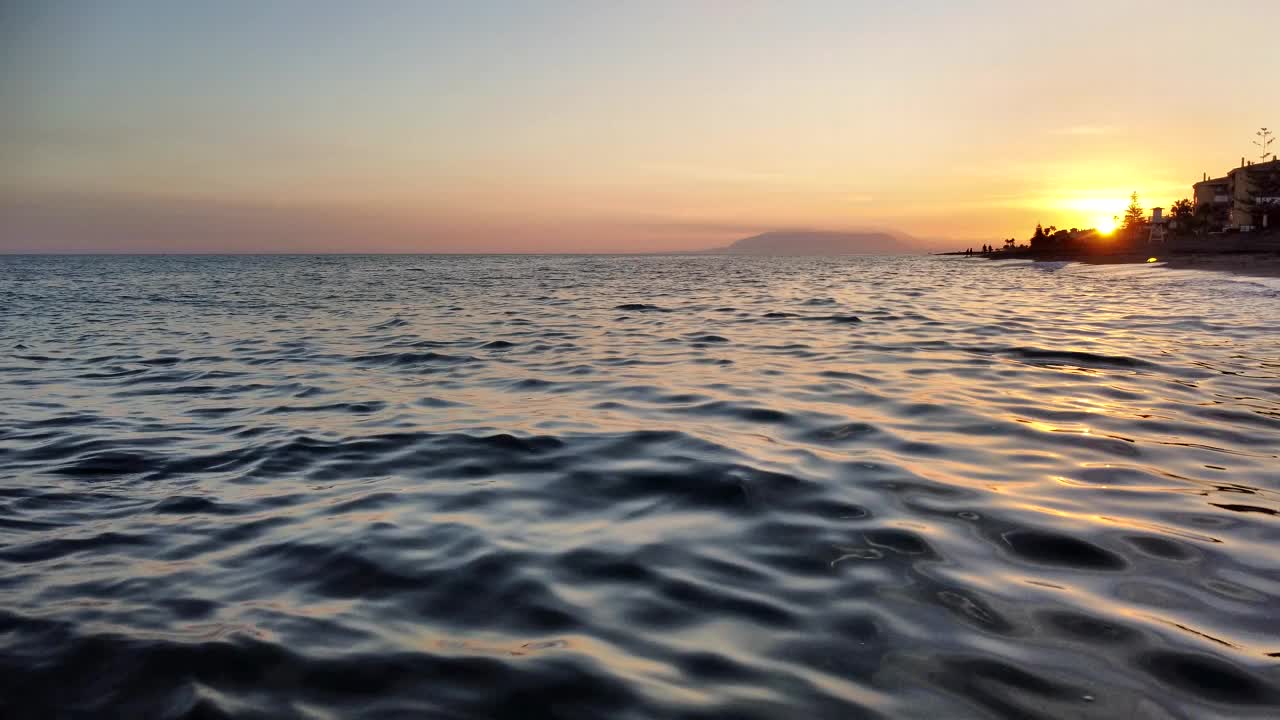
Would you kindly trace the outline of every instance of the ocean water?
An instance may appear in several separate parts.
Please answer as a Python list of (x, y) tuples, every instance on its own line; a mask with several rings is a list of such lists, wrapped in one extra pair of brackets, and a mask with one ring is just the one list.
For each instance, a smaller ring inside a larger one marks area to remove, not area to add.
[(1002, 263), (956, 258), (869, 258), (320, 256), (308, 257), (0, 257), (0, 716), (7, 718), (1276, 718), (1280, 713), (1280, 292), (1274, 283), (1153, 267)]

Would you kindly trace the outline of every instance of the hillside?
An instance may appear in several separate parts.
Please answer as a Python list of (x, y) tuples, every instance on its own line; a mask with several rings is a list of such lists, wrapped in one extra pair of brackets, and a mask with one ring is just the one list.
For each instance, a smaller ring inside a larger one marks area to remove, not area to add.
[(919, 249), (886, 232), (770, 231), (739, 240), (726, 247), (707, 251), (715, 253), (760, 255), (805, 255), (906, 254), (919, 252)]

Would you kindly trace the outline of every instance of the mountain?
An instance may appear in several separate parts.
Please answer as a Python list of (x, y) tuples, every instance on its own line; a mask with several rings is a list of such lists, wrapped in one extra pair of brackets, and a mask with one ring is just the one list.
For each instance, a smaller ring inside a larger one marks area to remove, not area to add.
[(739, 240), (726, 247), (707, 251), (713, 253), (763, 255), (810, 255), (907, 254), (916, 253), (921, 250), (913, 244), (887, 232), (869, 231), (855, 232), (801, 231), (771, 231)]

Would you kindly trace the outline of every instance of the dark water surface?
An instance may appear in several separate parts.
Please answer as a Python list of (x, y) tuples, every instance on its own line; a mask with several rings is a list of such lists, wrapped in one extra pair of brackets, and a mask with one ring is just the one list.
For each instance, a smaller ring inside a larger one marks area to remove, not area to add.
[(0, 258), (0, 716), (7, 718), (861, 718), (1275, 718), (1280, 703), (1280, 285), (1152, 267), (1090, 267), (923, 258), (406, 257)]

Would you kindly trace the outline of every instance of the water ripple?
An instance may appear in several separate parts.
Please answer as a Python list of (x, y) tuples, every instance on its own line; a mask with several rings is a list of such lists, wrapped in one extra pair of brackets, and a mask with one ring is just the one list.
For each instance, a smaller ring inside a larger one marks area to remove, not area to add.
[(7, 718), (426, 717), (477, 718), (1077, 717), (1270, 718), (1280, 714), (1280, 562), (1280, 347), (1274, 332), (1280, 297), (1265, 285), (1153, 268), (1042, 267), (929, 258), (406, 257), (0, 257), (0, 648), (0, 714)]

